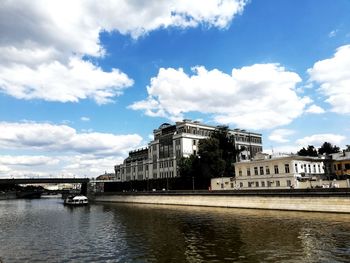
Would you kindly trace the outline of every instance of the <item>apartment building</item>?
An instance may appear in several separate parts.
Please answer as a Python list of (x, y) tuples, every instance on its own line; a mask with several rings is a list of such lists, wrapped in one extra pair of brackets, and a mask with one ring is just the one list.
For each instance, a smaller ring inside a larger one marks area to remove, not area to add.
[[(121, 181), (142, 180), (162, 178), (169, 178), (179, 176), (177, 166), (178, 160), (182, 157), (188, 157), (193, 154), (197, 155), (199, 141), (208, 137), (217, 127), (190, 120), (184, 120), (173, 124), (165, 123), (153, 131), (154, 139), (149, 143), (147, 148), (137, 150), (130, 152), (128, 158), (126, 158), (122, 164), (115, 166), (115, 172), (117, 179)], [(240, 153), (239, 159), (246, 160), (251, 158), (259, 152), (262, 152), (262, 135), (258, 133), (249, 132), (245, 130), (236, 129), (228, 131), (233, 136), (236, 149), (246, 149)]]

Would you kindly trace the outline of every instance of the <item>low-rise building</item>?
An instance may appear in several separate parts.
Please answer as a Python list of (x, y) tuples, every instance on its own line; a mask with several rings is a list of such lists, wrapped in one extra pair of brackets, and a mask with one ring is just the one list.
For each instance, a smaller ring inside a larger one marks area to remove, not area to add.
[(309, 157), (293, 155), (275, 156), (264, 154), (258, 154), (254, 159), (247, 161), (242, 161), (235, 163), (235, 178), (214, 178), (212, 181), (212, 190), (229, 189), (267, 189), (300, 188), (304, 188), (306, 184), (304, 182), (325, 180), (324, 162), (323, 164), (324, 159), (316, 157)]
[(331, 159), (332, 163), (331, 168), (332, 166), (332, 172), (336, 175), (337, 179), (346, 179), (350, 177), (350, 152), (348, 151), (342, 151), (344, 152), (334, 153), (336, 154), (331, 154)]

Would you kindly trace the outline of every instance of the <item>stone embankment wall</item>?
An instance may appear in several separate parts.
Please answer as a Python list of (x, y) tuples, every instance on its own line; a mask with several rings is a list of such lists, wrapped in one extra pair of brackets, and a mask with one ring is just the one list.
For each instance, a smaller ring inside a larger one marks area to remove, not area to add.
[(260, 209), (281, 210), (302, 211), (327, 212), (350, 213), (350, 192), (344, 192), (328, 193), (322, 192), (303, 193), (298, 192), (293, 194), (284, 192), (280, 193), (226, 193), (182, 193), (108, 193), (96, 195), (94, 201), (99, 202), (138, 203), (150, 204), (167, 205), (201, 206), (214, 207), (241, 208)]

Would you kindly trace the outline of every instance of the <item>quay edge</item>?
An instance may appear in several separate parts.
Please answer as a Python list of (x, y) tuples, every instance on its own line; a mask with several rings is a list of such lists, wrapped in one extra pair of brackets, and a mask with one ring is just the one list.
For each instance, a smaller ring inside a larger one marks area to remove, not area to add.
[(250, 191), (214, 192), (202, 191), (204, 192), (180, 192), (176, 191), (148, 193), (149, 192), (103, 193), (96, 193), (93, 198), (95, 202), (135, 203), (142, 204), (170, 205), (191, 206), (219, 207), (232, 208), (278, 210), (316, 212), (350, 213), (350, 193), (349, 189), (336, 189), (337, 191), (262, 191)]

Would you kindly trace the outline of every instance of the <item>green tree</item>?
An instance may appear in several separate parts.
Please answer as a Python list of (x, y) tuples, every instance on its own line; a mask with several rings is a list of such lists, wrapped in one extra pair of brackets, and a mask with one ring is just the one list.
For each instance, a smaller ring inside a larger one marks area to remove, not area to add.
[(225, 162), (222, 157), (224, 152), (220, 148), (220, 144), (218, 138), (208, 138), (200, 141), (199, 145), (199, 149), (198, 153), (200, 157), (200, 165), (201, 175), (204, 177), (209, 178), (221, 176), (224, 174), (225, 168)]
[(210, 137), (201, 141), (199, 145), (199, 150), (198, 154), (202, 158), (200, 159), (203, 175), (207, 177), (215, 177), (219, 176), (232, 177), (234, 176), (234, 162), (236, 162), (238, 158), (239, 153), (245, 149), (241, 148), (240, 150), (236, 149), (233, 135), (231, 135), (227, 126), (219, 126), (211, 135)]
[(220, 176), (230, 177), (234, 177), (234, 162), (237, 162), (238, 154), (245, 149), (236, 150), (234, 142), (234, 137), (231, 135), (227, 126), (220, 126), (213, 132), (209, 138), (204, 139), (199, 142), (198, 156), (191, 155), (189, 158), (181, 158), (179, 161), (179, 169), (181, 176), (199, 176), (205, 178), (222, 177)]
[(322, 146), (318, 149), (318, 153), (322, 155), (323, 154), (329, 155), (330, 154), (339, 152), (340, 148), (335, 145), (334, 146), (330, 143), (328, 142), (324, 142)]
[(314, 146), (310, 145), (309, 145), (306, 150), (305, 147), (304, 147), (297, 152), (298, 155), (301, 156), (314, 156), (314, 157), (318, 156), (317, 150), (316, 150)]
[(178, 162), (179, 172), (180, 172), (180, 176), (185, 177), (191, 177), (200, 174), (199, 158), (195, 155), (190, 155), (190, 157), (181, 157)]

